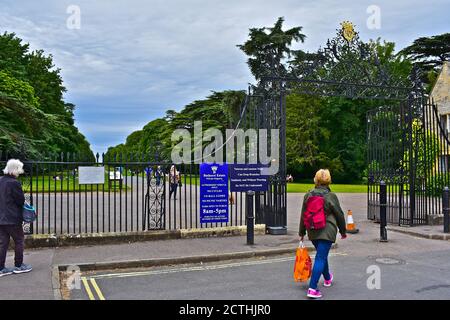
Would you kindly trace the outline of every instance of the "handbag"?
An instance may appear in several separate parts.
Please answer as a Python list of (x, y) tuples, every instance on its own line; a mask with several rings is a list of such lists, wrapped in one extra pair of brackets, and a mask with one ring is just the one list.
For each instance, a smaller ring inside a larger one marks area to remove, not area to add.
[(22, 213), (23, 215), (23, 220), (24, 222), (31, 223), (35, 221), (37, 216), (37, 215), (36, 211), (34, 207), (27, 203), (25, 203), (23, 207)]
[(296, 257), (294, 267), (294, 274), (293, 272), (294, 281), (298, 282), (302, 282), (306, 281), (311, 277), (312, 271), (312, 263), (311, 258), (308, 253), (308, 251), (305, 247), (302, 241), (300, 241), (299, 246), (296, 252)]

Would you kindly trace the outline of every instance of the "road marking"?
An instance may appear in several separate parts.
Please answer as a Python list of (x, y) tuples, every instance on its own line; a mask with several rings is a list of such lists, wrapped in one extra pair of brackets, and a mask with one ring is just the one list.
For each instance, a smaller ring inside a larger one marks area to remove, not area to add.
[(90, 300), (95, 300), (95, 298), (90, 288), (89, 283), (86, 277), (82, 277), (81, 279), (84, 285), (86, 291)]
[(106, 300), (99, 287), (95, 279), (91, 278), (92, 277), (86, 278), (87, 277), (82, 277), (81, 279), (82, 281), (88, 296), (90, 300), (96, 300), (95, 296), (92, 291), (90, 286), (89, 284), (90, 282), (100, 300)]
[(90, 280), (100, 300), (106, 300), (103, 295), (95, 279), (91, 278), (90, 279)]
[[(159, 270), (155, 270), (136, 272), (119, 273), (115, 273), (96, 275), (89, 277), (92, 279), (123, 278), (144, 276), (166, 274), (185, 272), (206, 271), (222, 269), (235, 267), (248, 266), (260, 265), (273, 263), (277, 263), (291, 261), (295, 261), (295, 256), (293, 257), (287, 257), (283, 258), (269, 259), (258, 261), (251, 261), (231, 263), (225, 264), (188, 267), (168, 269)], [(346, 253), (330, 253), (329, 256), (346, 256)]]

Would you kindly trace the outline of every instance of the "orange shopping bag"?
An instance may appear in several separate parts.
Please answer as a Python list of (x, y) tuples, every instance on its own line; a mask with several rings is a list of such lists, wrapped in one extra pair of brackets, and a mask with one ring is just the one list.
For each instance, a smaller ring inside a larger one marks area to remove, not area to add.
[(296, 282), (301, 282), (306, 281), (311, 277), (312, 269), (312, 262), (307, 250), (304, 245), (302, 241), (301, 241), (298, 248), (297, 247), (294, 269), (293, 277)]

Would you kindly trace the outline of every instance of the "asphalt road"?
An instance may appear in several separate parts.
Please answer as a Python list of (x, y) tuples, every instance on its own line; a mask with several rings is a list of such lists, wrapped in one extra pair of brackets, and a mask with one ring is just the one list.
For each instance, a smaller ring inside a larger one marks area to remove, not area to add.
[[(284, 255), (277, 257), (195, 265), (134, 270), (83, 275), (92, 293), (91, 299), (99, 299), (99, 294), (106, 299), (186, 299), (190, 300), (199, 299), (242, 300), (247, 299), (288, 300), (306, 299), (307, 283), (297, 283), (292, 280), (293, 257)], [(383, 244), (365, 237), (341, 245), (331, 253), (330, 260), (331, 269), (335, 276), (335, 282), (331, 288), (321, 288), (325, 299), (450, 299), (450, 242), (427, 240), (401, 235), (391, 235), (391, 243)], [(72, 290), (72, 299), (89, 299), (85, 284), (81, 290)], [(379, 289), (375, 287), (374, 272), (377, 268), (380, 272)], [(368, 283), (376, 288), (369, 289)], [(97, 290), (93, 287), (94, 282), (97, 286)]]

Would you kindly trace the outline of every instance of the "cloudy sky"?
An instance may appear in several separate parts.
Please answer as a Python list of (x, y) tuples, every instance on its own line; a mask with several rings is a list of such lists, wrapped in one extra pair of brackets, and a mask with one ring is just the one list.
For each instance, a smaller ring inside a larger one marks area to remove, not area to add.
[[(245, 89), (252, 78), (246, 65), (246, 58), (235, 45), (245, 42), (250, 27), (272, 26), (279, 16), (285, 17), (286, 27), (301, 26), (308, 39), (300, 47), (305, 50), (315, 50), (335, 34), (335, 30), (344, 19), (355, 23), (362, 39), (379, 38), (396, 42), (398, 49), (408, 45), (417, 37), (435, 35), (450, 31), (449, 15), (450, 5), (449, 0), (370, 1), (338, 0), (275, 0), (226, 0), (101, 0), (95, 1), (67, 0), (0, 0), (0, 32), (13, 32), (30, 44), (32, 49), (43, 49), (54, 56), (55, 64), (62, 69), (62, 75), (68, 91), (65, 98), (76, 105), (76, 124), (89, 140), (95, 152), (106, 151), (107, 147), (123, 142), (128, 134), (142, 127), (151, 120), (164, 115), (167, 109), (179, 110), (186, 104), (196, 99), (203, 99), (212, 90)], [(367, 12), (373, 4), (380, 9), (380, 28), (368, 27), (367, 22), (373, 12)], [(69, 28), (73, 12), (67, 12), (70, 5), (76, 5), (80, 10), (80, 29)]]

